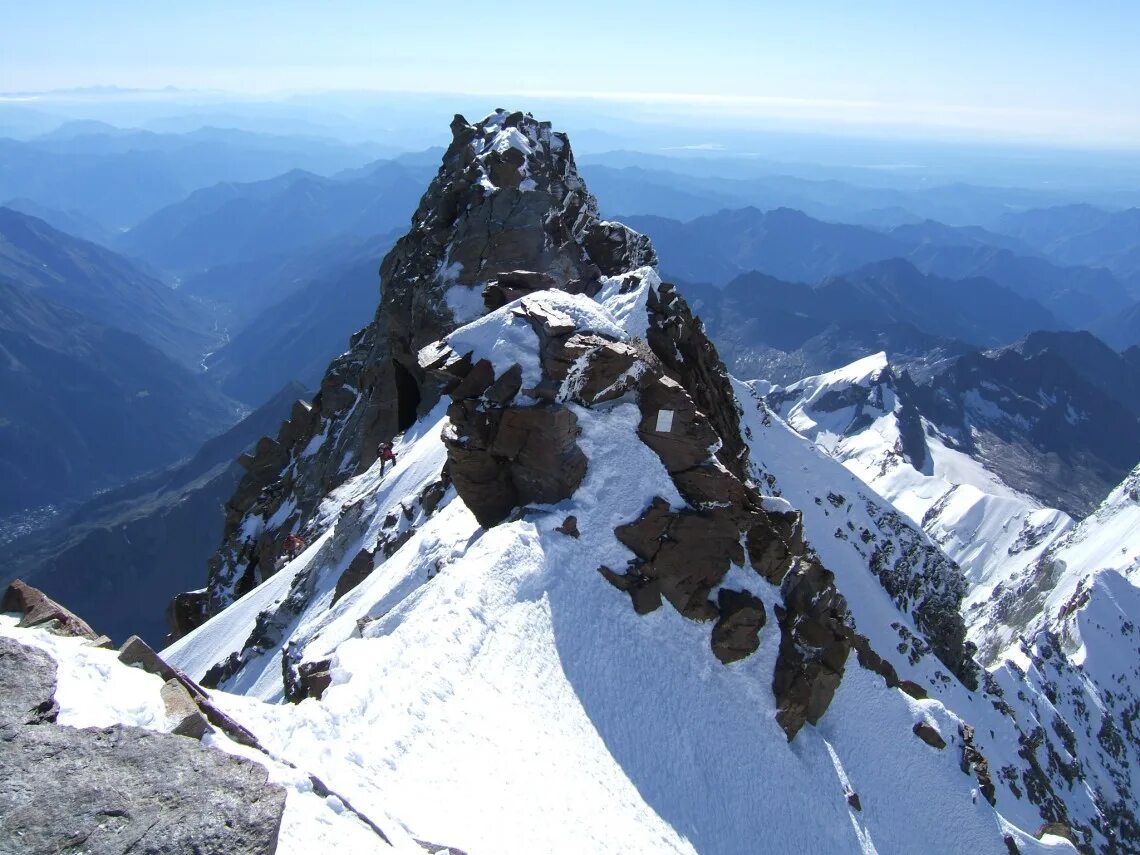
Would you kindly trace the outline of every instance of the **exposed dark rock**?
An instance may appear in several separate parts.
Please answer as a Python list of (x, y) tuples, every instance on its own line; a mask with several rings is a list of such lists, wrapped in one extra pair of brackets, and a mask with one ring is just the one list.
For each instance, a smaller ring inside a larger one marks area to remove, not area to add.
[(861, 801), (857, 792), (852, 791), (847, 794), (846, 800), (849, 806), (856, 811), (862, 811)]
[(578, 529), (577, 518), (573, 515), (569, 515), (564, 520), (562, 524), (554, 530), (576, 539), (580, 537), (580, 533)]
[(992, 806), (996, 805), (996, 790), (989, 772), (988, 761), (977, 748), (974, 741), (974, 727), (964, 724), (959, 727), (959, 734), (962, 741), (962, 751), (960, 763), (963, 772), (973, 771), (979, 785), (979, 789), (983, 796)]
[(803, 554), (804, 548), (801, 515), (797, 512), (778, 513), (768, 512), (765, 521), (750, 527), (746, 537), (746, 550), (753, 569), (773, 584), (780, 584), (796, 556)]
[(457, 848), (441, 844), (437, 844), (415, 838), (415, 843), (425, 850), (430, 855), (467, 855), (464, 851)]
[(177, 594), (171, 601), (167, 608), (167, 620), (169, 631), (167, 643), (171, 643), (183, 637), (206, 621), (206, 608), (208, 597), (206, 588)]
[[(577, 444), (577, 417), (561, 403), (542, 403), (532, 406), (518, 406), (513, 403), (521, 387), (521, 368), (515, 364), (496, 379), (489, 361), (477, 360), (448, 392), (455, 403), (447, 410), (451, 421), (442, 435), (448, 450), (448, 474), (459, 495), (483, 526), (489, 527), (504, 521), (515, 507), (531, 503), (554, 503), (571, 496), (586, 473), (586, 458)], [(422, 351), (418, 362), (441, 381), (463, 370), (462, 359), (444, 348), (433, 346)], [(540, 313), (538, 306), (531, 306), (532, 322), (544, 326), (550, 334), (569, 335), (575, 327), (564, 325), (563, 319)]]
[(622, 575), (617, 574), (608, 568), (603, 566), (598, 569), (603, 577), (621, 591), (629, 593), (635, 612), (644, 615), (654, 611), (661, 606), (662, 602), (660, 582), (634, 569)]
[(617, 538), (636, 555), (639, 561), (634, 570), (659, 584), (661, 594), (683, 615), (698, 620), (711, 620), (718, 616), (717, 608), (708, 600), (709, 593), (723, 578), (732, 563), (742, 565), (744, 560), (737, 527), (731, 517), (723, 513), (688, 510), (672, 511), (668, 502), (658, 496), (638, 520), (615, 528)]
[(144, 641), (137, 636), (131, 636), (121, 647), (119, 653), (119, 661), (130, 666), (139, 667), (143, 670), (161, 676), (165, 681), (175, 678), (175, 670), (169, 665)]
[(798, 559), (782, 583), (783, 606), (776, 606), (776, 614), (781, 630), (781, 640), (773, 677), (773, 689), (777, 703), (777, 721), (791, 740), (807, 721), (815, 725), (826, 710), (840, 682), (851, 646), (844, 620), (847, 606), (835, 587), (833, 574), (810, 559)]
[(343, 596), (358, 585), (372, 573), (375, 565), (375, 550), (362, 549), (352, 560), (338, 579), (331, 605), (335, 605)]
[(71, 851), (110, 853), (136, 852), (270, 855), (276, 851), (286, 791), (268, 782), (266, 767), (204, 746), (195, 740), (123, 726), (80, 730), (62, 726), (22, 727), (0, 735), (0, 851), (35, 855)]
[(721, 588), (718, 593), (717, 605), (720, 615), (712, 630), (711, 643), (713, 652), (722, 663), (727, 664), (747, 657), (758, 649), (760, 642), (759, 634), (766, 621), (766, 615), (762, 600), (749, 593)]
[(7, 637), (0, 637), (0, 742), (4, 732), (10, 727), (54, 722), (59, 707), (54, 700), (56, 685), (56, 663), (46, 652), (22, 645)]
[(0, 612), (12, 612), (22, 615), (19, 627), (45, 626), (57, 634), (82, 637), (93, 641), (101, 637), (87, 623), (37, 589), (17, 579), (9, 585), (0, 603)]
[(931, 746), (940, 750), (945, 749), (946, 742), (936, 728), (924, 721), (921, 721), (914, 724), (912, 729), (915, 735), (919, 737), (922, 741)]

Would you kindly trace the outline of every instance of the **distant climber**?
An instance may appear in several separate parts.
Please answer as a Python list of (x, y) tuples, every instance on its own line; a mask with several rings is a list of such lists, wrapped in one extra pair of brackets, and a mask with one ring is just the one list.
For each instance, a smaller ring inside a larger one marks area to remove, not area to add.
[(306, 545), (304, 540), (294, 534), (290, 534), (286, 539), (285, 544), (285, 551), (288, 556), (289, 560), (295, 559), (304, 549)]
[(380, 474), (383, 475), (386, 464), (390, 461), (394, 464), (396, 460), (396, 457), (389, 442), (381, 442), (378, 448), (378, 455), (381, 466)]

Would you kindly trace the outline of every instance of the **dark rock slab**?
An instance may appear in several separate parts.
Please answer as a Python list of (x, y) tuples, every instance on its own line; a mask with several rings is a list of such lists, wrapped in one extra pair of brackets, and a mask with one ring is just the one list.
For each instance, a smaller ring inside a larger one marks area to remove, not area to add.
[(799, 559), (782, 583), (783, 605), (775, 608), (781, 631), (781, 641), (773, 676), (773, 689), (777, 704), (776, 718), (790, 742), (805, 723), (816, 724), (828, 707), (841, 680), (851, 647), (850, 632), (844, 622), (847, 605), (834, 586), (834, 575), (811, 559)]
[(759, 648), (760, 641), (759, 634), (766, 621), (766, 614), (763, 603), (760, 599), (745, 591), (736, 591), (722, 588), (718, 593), (717, 605), (720, 615), (712, 630), (711, 643), (713, 652), (722, 663), (726, 664), (746, 658)]
[(0, 851), (35, 855), (64, 852), (112, 853), (194, 853), (198, 855), (269, 855), (276, 851), (286, 791), (268, 782), (264, 766), (208, 748), (195, 740), (123, 726), (81, 729), (57, 726), (22, 727), (0, 733)]
[(40, 650), (22, 645), (7, 637), (0, 637), (0, 732), (9, 727), (50, 722), (54, 721), (58, 712), (58, 706), (54, 700), (56, 685), (56, 664), (49, 655)]
[(58, 634), (81, 637), (93, 640), (101, 638), (87, 623), (39, 590), (17, 579), (9, 585), (0, 603), (0, 611), (17, 613), (23, 616), (18, 626), (25, 627), (46, 626)]
[(945, 748), (947, 743), (936, 728), (923, 721), (916, 723), (913, 727), (914, 734), (927, 744), (937, 749), (941, 750)]

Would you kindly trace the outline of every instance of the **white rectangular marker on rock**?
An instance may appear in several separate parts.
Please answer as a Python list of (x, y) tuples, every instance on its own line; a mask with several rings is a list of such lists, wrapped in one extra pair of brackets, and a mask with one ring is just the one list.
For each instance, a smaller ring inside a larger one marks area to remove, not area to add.
[(670, 410), (660, 410), (657, 415), (656, 428), (656, 432), (671, 432), (673, 421), (674, 411)]

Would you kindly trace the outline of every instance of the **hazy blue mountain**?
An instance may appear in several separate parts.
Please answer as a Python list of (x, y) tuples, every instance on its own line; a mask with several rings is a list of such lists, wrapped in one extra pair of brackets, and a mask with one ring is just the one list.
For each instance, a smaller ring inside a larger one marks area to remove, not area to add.
[(37, 291), (41, 297), (58, 303), (95, 322), (131, 332), (184, 364), (196, 366), (202, 357), (218, 340), (209, 310), (199, 302), (181, 294), (158, 281), (121, 256), (105, 248), (58, 231), (43, 221), (6, 208), (0, 208), (0, 276)]
[(258, 405), (284, 383), (295, 379), (310, 388), (316, 388), (331, 359), (347, 349), (349, 336), (375, 314), (380, 295), (377, 259), (383, 257), (400, 234), (394, 233), (360, 242), (351, 251), (330, 259), (301, 286), (258, 315), (208, 360), (209, 374), (226, 393), (250, 405)]
[(1136, 365), (1088, 331), (1036, 331), (1010, 347), (1028, 359), (1047, 353), (1064, 362), (1078, 375), (1140, 419), (1140, 365)]
[(261, 407), (226, 432), (205, 442), (191, 459), (106, 492), (63, 515), (52, 526), (6, 546), (7, 559), (0, 573), (0, 588), (16, 576), (73, 605), (119, 643), (131, 634), (139, 634), (154, 646), (160, 645), (166, 633), (164, 609), (175, 593), (197, 587), (205, 576), (207, 560), (221, 538), (225, 503), (232, 495), (245, 471), (235, 461), (262, 436), (274, 434), (295, 400), (308, 396), (304, 387), (290, 383)]
[(237, 407), (201, 375), (181, 366), (133, 334), (95, 322), (43, 296), (40, 289), (12, 283), (0, 273), (0, 353), (6, 370), (0, 372), (0, 398), (4, 403), (0, 429), (0, 513), (82, 497), (185, 456), (237, 418)]
[[(1138, 193), (1122, 190), (1119, 173), (1107, 187), (1074, 186), (1071, 182), (1078, 174), (1089, 177), (1088, 163), (1076, 172), (1061, 170), (1050, 188), (1038, 178), (1028, 179), (1021, 187), (1011, 178), (1018, 170), (942, 170), (928, 160), (930, 150), (915, 161), (873, 163), (882, 156), (867, 152), (868, 166), (829, 166), (789, 159), (779, 160), (714, 151), (664, 154), (624, 150), (592, 154), (578, 158), (584, 175), (596, 191), (606, 215), (651, 214), (686, 220), (712, 212), (718, 207), (793, 207), (821, 219), (886, 227), (932, 219), (957, 226), (995, 226), (1011, 211), (1020, 211), (1092, 199), (1119, 204), (1137, 204)], [(655, 199), (669, 200), (674, 209), (651, 207)], [(685, 207), (686, 197), (696, 199), (692, 207)]]
[(1009, 214), (1001, 219), (1000, 229), (1035, 246), (1051, 258), (1063, 264), (1106, 268), (1133, 285), (1133, 294), (1140, 297), (1140, 208), (1134, 207), (1119, 211), (1107, 211), (1085, 204), (1075, 204)]
[(231, 337), (238, 334), (244, 327), (268, 309), (327, 273), (329, 269), (355, 257), (362, 246), (375, 239), (354, 236), (342, 236), (290, 252), (264, 256), (250, 260), (219, 265), (181, 280), (179, 290), (188, 296), (209, 303)]
[(1129, 306), (1133, 301), (1128, 288), (1107, 270), (1084, 267), (1064, 267), (1050, 261), (1021, 240), (977, 227), (954, 227), (933, 221), (897, 226), (883, 232), (862, 226), (824, 222), (795, 211), (780, 209), (764, 212), (750, 208), (723, 211), (685, 223), (658, 217), (631, 217), (626, 220), (655, 239), (664, 273), (683, 279), (723, 284), (741, 273), (755, 269), (779, 278), (811, 282), (842, 273), (868, 262), (903, 257), (925, 272), (952, 279), (984, 277), (1046, 307), (1063, 327), (1097, 327), (1102, 319)]
[[(915, 396), (920, 411), (962, 450), (979, 459), (1006, 484), (1078, 519), (1090, 513), (1140, 460), (1140, 427), (1135, 402), (1122, 401), (1122, 390), (1107, 390), (1095, 367), (1084, 362), (1091, 356), (1103, 365), (1112, 353), (1089, 336), (1056, 336), (1052, 333), (994, 351), (969, 354), (953, 361), (927, 384), (918, 385)], [(1121, 360), (1113, 365), (1114, 375), (1134, 387), (1139, 375)]]
[(1016, 340), (1032, 330), (1057, 325), (1046, 309), (991, 281), (978, 277), (955, 281), (922, 273), (903, 259), (876, 262), (815, 285), (790, 282), (757, 272), (740, 275), (721, 289), (706, 285), (686, 284), (683, 289), (706, 324), (723, 357), (740, 376), (787, 383), (844, 365), (871, 352), (886, 350), (894, 364), (912, 367), (916, 372), (979, 347), (988, 347)]
[(691, 281), (708, 281), (721, 284), (746, 271), (757, 270), (785, 280), (812, 282), (848, 271), (873, 261), (906, 255), (907, 246), (886, 234), (860, 226), (822, 222), (795, 210), (784, 208), (767, 211), (751, 208), (722, 211), (684, 223), (655, 217), (627, 217), (624, 221), (631, 227), (650, 236), (658, 250), (662, 270), (665, 274)]
[(1140, 300), (1119, 311), (1109, 313), (1089, 325), (1092, 330), (1106, 342), (1113, 347), (1122, 350), (1140, 345)]
[(905, 244), (916, 248), (928, 245), (943, 247), (994, 248), (1006, 250), (1020, 255), (1031, 256), (1039, 254), (1032, 246), (1014, 237), (1002, 234), (977, 226), (953, 226), (931, 219), (927, 219), (920, 222), (903, 224), (888, 229), (888, 234)]
[(78, 212), (60, 210), (43, 205), (25, 197), (3, 201), (3, 207), (40, 219), (59, 231), (104, 246), (110, 246), (113, 240), (113, 235), (96, 222)]
[(216, 128), (202, 128), (191, 133), (165, 134), (116, 128), (85, 122), (66, 125), (47, 135), (28, 140), (0, 139), (0, 199), (27, 198), (47, 207), (77, 212), (112, 232), (126, 228), (197, 189), (225, 181), (257, 181), (298, 168), (325, 174), (364, 164), (379, 157), (384, 150), (375, 145), (353, 145), (310, 137), (285, 137)]
[(940, 245), (927, 243), (915, 247), (906, 257), (921, 269), (953, 278), (972, 276), (987, 277), (1046, 307), (1068, 327), (1094, 326), (1105, 316), (1121, 311), (1133, 302), (1127, 287), (1107, 270), (1100, 268), (1062, 266), (1040, 257), (1016, 254), (1009, 249), (979, 244), (968, 246)]
[(284, 254), (337, 238), (380, 234), (406, 225), (417, 205), (424, 181), (424, 168), (385, 161), (330, 179), (297, 169), (262, 182), (220, 184), (194, 192), (188, 198), (161, 210), (121, 236), (118, 245), (125, 253), (142, 258), (159, 268), (185, 277), (214, 267)]

